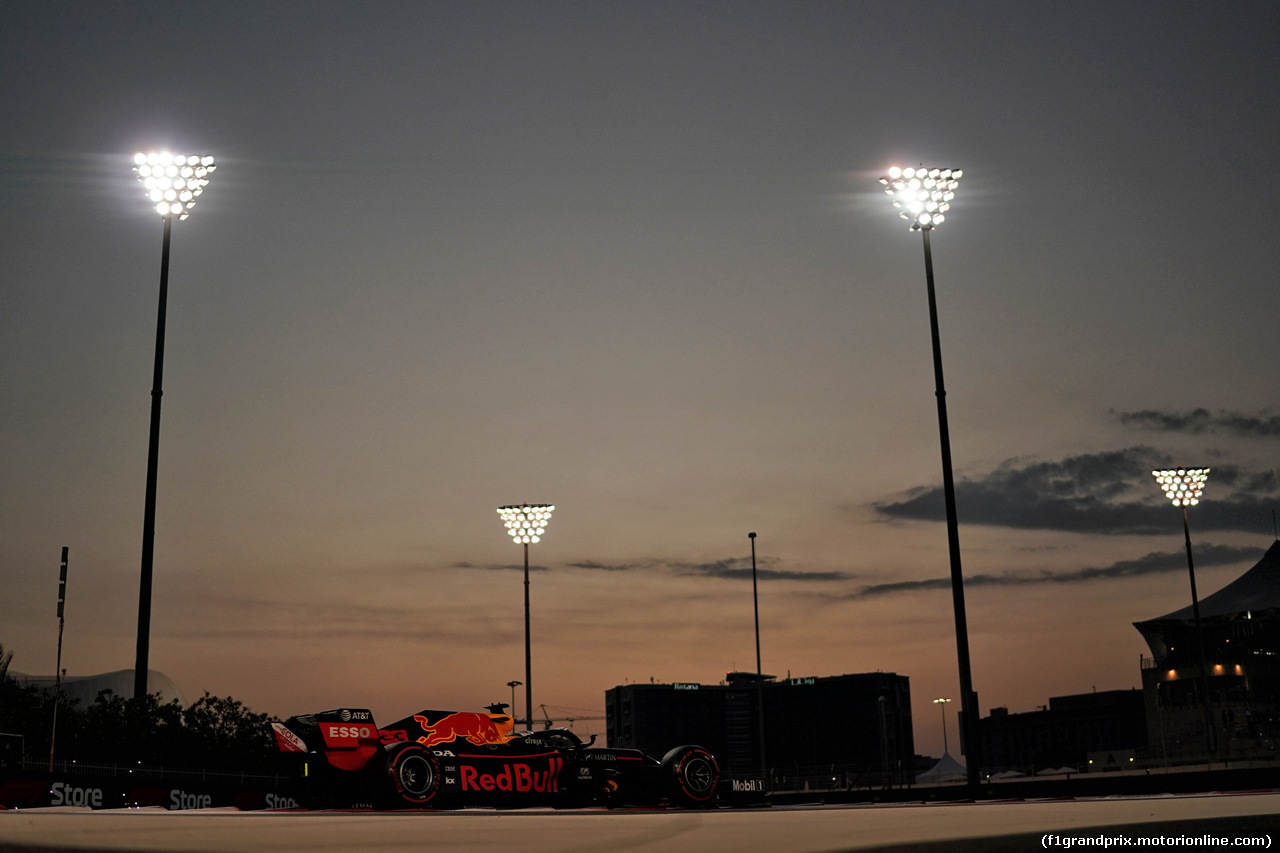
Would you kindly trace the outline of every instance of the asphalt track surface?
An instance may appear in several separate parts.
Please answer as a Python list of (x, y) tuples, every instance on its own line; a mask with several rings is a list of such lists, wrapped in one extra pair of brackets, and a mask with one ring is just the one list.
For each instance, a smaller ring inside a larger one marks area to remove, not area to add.
[(1116, 849), (1141, 845), (1190, 849), (1227, 849), (1249, 840), (1248, 849), (1267, 849), (1280, 842), (1280, 791), (1186, 796), (887, 805), (803, 806), (740, 810), (471, 810), (426, 812), (174, 811), (155, 809), (90, 811), (79, 807), (0, 811), (0, 853), (67, 851), (242, 851), (249, 853), (291, 853), (295, 851), (464, 851), (468, 853), (548, 853), (704, 851), (815, 853), (833, 851), (1024, 851), (1040, 849)]

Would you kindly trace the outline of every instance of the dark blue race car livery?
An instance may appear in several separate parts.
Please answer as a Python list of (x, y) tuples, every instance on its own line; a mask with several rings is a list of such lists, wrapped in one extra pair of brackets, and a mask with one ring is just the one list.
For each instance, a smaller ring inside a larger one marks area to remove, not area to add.
[(714, 805), (721, 786), (721, 773), (715, 757), (704, 748), (690, 744), (672, 749), (659, 759), (637, 749), (595, 747), (567, 729), (514, 732), (514, 720), (507, 714), (424, 710), (380, 729), (367, 709), (344, 708), (294, 717), (272, 725), (279, 749), (297, 760), (307, 806), (325, 808), (446, 808), (473, 805), (674, 805), (693, 808)]

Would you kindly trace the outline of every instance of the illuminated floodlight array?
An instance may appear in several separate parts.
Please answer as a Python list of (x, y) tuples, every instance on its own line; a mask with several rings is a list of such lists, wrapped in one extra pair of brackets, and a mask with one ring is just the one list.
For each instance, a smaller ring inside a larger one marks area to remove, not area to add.
[(1202, 494), (1210, 468), (1185, 469), (1180, 467), (1176, 469), (1155, 470), (1151, 472), (1159, 485), (1175, 507), (1196, 506)]
[(910, 222), (910, 231), (927, 231), (944, 222), (963, 170), (919, 167), (900, 168), (894, 165), (880, 180), (901, 218)]
[(535, 505), (523, 504), (499, 507), (497, 511), (506, 525), (509, 534), (517, 544), (538, 543), (555, 508), (553, 505)]
[(180, 220), (186, 219), (195, 203), (209, 181), (209, 176), (216, 168), (213, 157), (175, 154), (167, 152), (136, 153), (134, 160), (134, 172), (146, 189), (147, 197), (161, 217), (175, 216)]

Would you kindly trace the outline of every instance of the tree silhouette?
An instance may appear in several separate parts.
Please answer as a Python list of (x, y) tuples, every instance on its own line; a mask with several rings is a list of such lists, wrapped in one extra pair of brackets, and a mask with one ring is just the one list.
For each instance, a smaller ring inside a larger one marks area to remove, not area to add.
[(185, 709), (176, 699), (162, 704), (159, 692), (137, 699), (102, 690), (90, 706), (80, 709), (77, 702), (19, 682), (7, 672), (14, 653), (0, 644), (0, 732), (24, 736), (27, 760), (35, 759), (49, 743), (54, 702), (58, 700), (57, 758), (83, 764), (104, 763), (245, 772), (274, 772), (278, 767), (277, 752), (269, 724), (277, 718), (250, 711), (238, 699), (214, 697), (207, 692)]

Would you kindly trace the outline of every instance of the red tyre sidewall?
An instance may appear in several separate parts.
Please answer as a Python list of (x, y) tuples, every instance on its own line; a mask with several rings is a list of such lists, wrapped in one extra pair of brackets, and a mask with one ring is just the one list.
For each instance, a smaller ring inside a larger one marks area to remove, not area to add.
[[(434, 754), (417, 744), (409, 744), (402, 747), (389, 757), (387, 764), (387, 771), (395, 796), (402, 802), (410, 805), (419, 806), (429, 804), (439, 792), (440, 784), (439, 766)], [(401, 782), (399, 770), (404, 761), (412, 757), (420, 757), (430, 766), (433, 777), (432, 785), (426, 795), (420, 797), (405, 790)]]
[[(683, 798), (691, 803), (702, 804), (711, 802), (714, 798), (718, 788), (719, 776), (719, 768), (712, 754), (700, 748), (692, 748), (684, 751), (673, 766), (674, 780)], [(714, 775), (713, 781), (708, 791), (698, 792), (690, 790), (686, 783), (685, 770), (689, 762), (700, 759), (705, 760), (710, 767)]]

